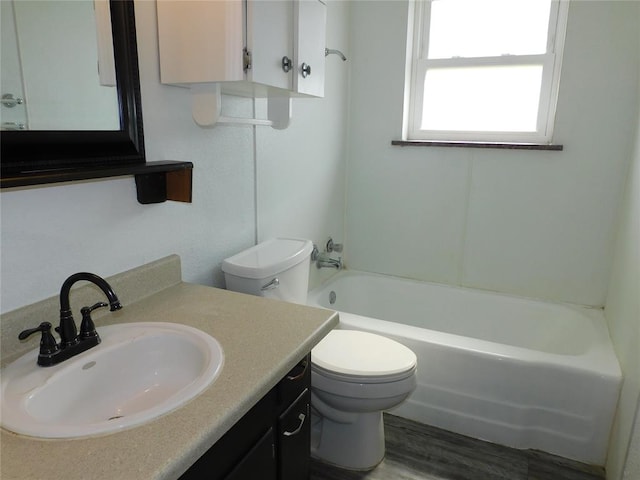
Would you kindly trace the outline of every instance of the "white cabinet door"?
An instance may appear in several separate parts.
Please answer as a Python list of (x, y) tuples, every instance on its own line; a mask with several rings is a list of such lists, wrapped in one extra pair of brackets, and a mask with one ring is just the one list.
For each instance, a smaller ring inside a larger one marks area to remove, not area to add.
[(318, 0), (294, 0), (296, 23), (295, 27), (296, 63), (296, 74), (294, 78), (294, 90), (298, 93), (320, 97), (324, 96), (325, 58), (326, 18), (326, 5)]
[(247, 74), (250, 81), (268, 86), (291, 90), (293, 86), (293, 66), (283, 68), (283, 57), (293, 62), (293, 5), (292, 1), (272, 0), (248, 0), (247, 8), (246, 46), (251, 54), (251, 67)]
[(244, 45), (243, 30), (243, 5), (240, 0), (220, 1), (191, 1), (157, 0), (157, 10), (161, 79), (162, 83), (171, 84), (184, 84), (244, 80), (242, 49)]

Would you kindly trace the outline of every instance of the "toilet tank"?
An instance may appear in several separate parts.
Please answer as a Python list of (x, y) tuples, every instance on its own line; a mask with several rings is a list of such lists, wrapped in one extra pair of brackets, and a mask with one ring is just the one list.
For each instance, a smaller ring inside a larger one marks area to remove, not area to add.
[(302, 304), (306, 303), (308, 287), (310, 258), (313, 247), (311, 240), (285, 238), (275, 238), (261, 243), (224, 260), (222, 264), (227, 289), (234, 291)]

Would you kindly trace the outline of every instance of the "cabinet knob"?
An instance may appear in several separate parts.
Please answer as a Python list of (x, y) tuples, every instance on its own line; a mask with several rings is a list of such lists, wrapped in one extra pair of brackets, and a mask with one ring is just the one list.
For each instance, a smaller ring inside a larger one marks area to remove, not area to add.
[(282, 68), (285, 73), (287, 73), (291, 70), (292, 66), (292, 62), (290, 58), (286, 56), (282, 57)]
[(301, 68), (301, 74), (303, 78), (305, 78), (310, 75), (311, 75), (311, 66), (305, 63), (302, 63)]
[(14, 95), (10, 93), (6, 93), (8, 94), (3, 94), (1, 100), (0, 98), (0, 103), (4, 106), (8, 108), (12, 108), (16, 106), (16, 105), (20, 105), (24, 103), (24, 98), (14, 97)]

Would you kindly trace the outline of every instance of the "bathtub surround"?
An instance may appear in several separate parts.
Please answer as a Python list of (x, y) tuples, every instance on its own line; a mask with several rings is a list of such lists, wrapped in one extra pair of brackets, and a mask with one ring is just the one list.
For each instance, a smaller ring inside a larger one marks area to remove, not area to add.
[[(346, 263), (349, 268), (599, 307), (607, 304), (606, 317), (625, 378), (607, 462), (610, 480), (621, 480), (627, 468), (626, 480), (640, 478), (640, 449), (629, 449), (630, 440), (640, 446), (638, 349), (640, 324), (638, 313), (638, 233), (632, 227), (638, 219), (637, 180), (630, 180), (632, 195), (622, 204), (631, 158), (637, 175), (638, 154), (632, 151), (640, 135), (637, 129), (640, 49), (640, 3), (631, 1), (579, 1), (571, 1), (555, 129), (554, 143), (564, 144), (563, 152), (393, 147), (389, 141), (401, 139), (404, 59), (396, 54), (404, 48), (406, 36), (406, 2), (353, 2), (350, 51), (351, 77), (347, 176)], [(626, 218), (627, 229), (622, 241), (615, 241), (620, 215)], [(618, 267), (611, 268), (614, 250)]]
[[(619, 219), (618, 235), (609, 289), (604, 313), (607, 320), (612, 341), (616, 350), (624, 376), (617, 413), (611, 438), (611, 447), (606, 467), (611, 479), (633, 480), (640, 478), (640, 294), (640, 111), (636, 123), (636, 142), (634, 154), (627, 176), (627, 183)], [(640, 42), (640, 31), (637, 40)]]
[(564, 144), (564, 152), (431, 147), (419, 148), (391, 146), (391, 141), (401, 139), (404, 90), (404, 52), (407, 34), (407, 1), (353, 1), (351, 16), (351, 74), (347, 185), (346, 258), (348, 268), (559, 301), (602, 307), (606, 296), (617, 216), (633, 143), (635, 119), (638, 106), (638, 66), (640, 55), (637, 39), (639, 1), (571, 1), (570, 6), (553, 143)]

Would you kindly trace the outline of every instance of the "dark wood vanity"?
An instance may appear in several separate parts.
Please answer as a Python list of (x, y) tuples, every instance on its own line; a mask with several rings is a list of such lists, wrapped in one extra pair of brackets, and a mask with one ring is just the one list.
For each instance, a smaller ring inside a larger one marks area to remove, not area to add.
[(309, 477), (310, 438), (310, 393), (311, 371), (310, 354), (308, 354), (238, 422), (193, 465), (181, 476), (181, 480), (193, 480), (205, 478), (213, 480), (243, 480), (257, 478), (264, 480), (302, 480)]

